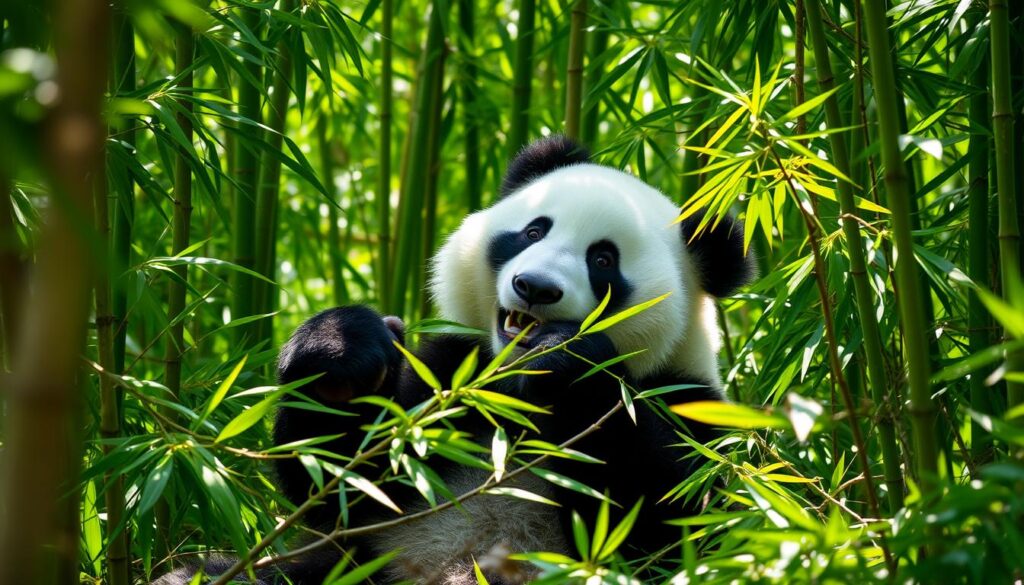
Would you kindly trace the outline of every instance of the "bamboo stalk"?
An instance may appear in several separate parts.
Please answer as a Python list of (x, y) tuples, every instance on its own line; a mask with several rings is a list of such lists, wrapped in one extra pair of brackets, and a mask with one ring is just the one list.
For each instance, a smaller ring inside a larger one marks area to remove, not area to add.
[(429, 296), (423, 293), (428, 271), (429, 259), (432, 256), (437, 238), (436, 229), (436, 220), (438, 201), (438, 181), (441, 165), (441, 158), (440, 154), (442, 146), (441, 131), (443, 108), (443, 90), (445, 51), (436, 61), (432, 75), (431, 101), (428, 109), (429, 117), (427, 152), (428, 169), (423, 216), (423, 238), (420, 250), (419, 264), (412, 289), (413, 300), (411, 306), (419, 309), (419, 318), (425, 318), (429, 313)]
[[(255, 265), (255, 241), (256, 197), (258, 185), (260, 158), (256, 148), (238, 141), (236, 145), (236, 182), (233, 221), (233, 249), (234, 263), (244, 268), (253, 269)], [(231, 308), (232, 320), (254, 314), (256, 280), (238, 271), (233, 271), (230, 278), (231, 293), (233, 297)], [(238, 114), (256, 123), (261, 123), (261, 96), (263, 88), (253, 85), (240, 76), (239, 83)], [(243, 8), (243, 21), (256, 37), (260, 37), (260, 10), (256, 8)], [(237, 341), (253, 340), (256, 332), (254, 325), (236, 327)], [(242, 63), (253, 79), (262, 79), (262, 69), (258, 63), (246, 61)], [(254, 140), (261, 139), (259, 130), (249, 127)]]
[(68, 0), (56, 6), (53, 40), (56, 48), (57, 77), (60, 99), (45, 120), (42, 158), (52, 182), (52, 200), (61, 202), (50, 207), (38, 240), (37, 262), (20, 332), (13, 371), (4, 388), (5, 409), (4, 471), (0, 483), (0, 583), (44, 585), (66, 581), (62, 569), (79, 561), (79, 523), (67, 513), (78, 509), (76, 485), (81, 451), (81, 398), (84, 394), (79, 373), (92, 280), (95, 237), (89, 224), (93, 215), (93, 186), (104, 174), (102, 146), (105, 131), (101, 113), (102, 97), (107, 84), (109, 29), (109, 2), (98, 0)]
[(14, 362), (15, 344), (19, 329), (24, 293), (24, 277), (26, 273), (26, 265), (24, 253), (15, 228), (13, 207), (10, 196), (12, 184), (8, 177), (0, 175), (0, 320), (2, 324), (0, 331), (0, 347), (4, 351), (0, 356), (0, 370), (4, 370)]
[[(396, 246), (390, 312), (404, 316), (406, 305), (407, 287), (415, 280), (414, 271), (422, 236), (422, 221), (429, 168), (428, 149), (419, 147), (429, 141), (429, 108), (433, 93), (432, 76), (437, 72), (433, 64), (442, 57), (444, 38), (442, 22), (442, 11), (435, 2), (431, 10), (429, 26), (422, 59), (410, 134), (410, 144), (418, 146), (409, 150), (408, 169), (402, 182), (399, 227), (396, 233)], [(416, 305), (408, 305), (414, 309)]]
[(378, 226), (377, 273), (377, 293), (379, 308), (386, 313), (390, 312), (391, 270), (391, 178), (391, 140), (393, 113), (392, 109), (393, 95), (393, 0), (382, 0), (381, 46), (382, 58), (380, 132), (381, 137), (378, 156), (378, 188), (376, 197)]
[[(983, 90), (987, 87), (988, 77), (987, 69), (984, 65), (974, 70), (969, 81), (976, 89), (969, 102), (969, 118), (972, 129), (967, 150), (970, 157), (968, 193), (969, 211), (968, 256), (968, 274), (974, 282), (989, 287), (989, 201), (990, 191), (988, 178), (989, 172), (990, 138), (983, 128), (976, 127), (989, 118), (988, 94)], [(991, 321), (987, 311), (978, 294), (972, 292), (968, 299), (968, 335), (971, 354), (975, 354), (989, 347), (992, 341), (990, 333)], [(985, 375), (981, 370), (970, 375), (970, 402), (972, 410), (989, 414), (993, 412), (989, 394), (992, 390), (984, 385)], [(992, 439), (984, 427), (972, 419), (971, 434), (971, 453), (976, 464), (989, 460)], [(972, 14), (969, 27), (973, 28), (980, 24), (981, 14)]]
[[(182, 357), (184, 353), (184, 318), (174, 322), (185, 309), (188, 274), (187, 265), (180, 264), (172, 268), (175, 276), (168, 281), (168, 322), (172, 323), (168, 329), (165, 350), (165, 373), (164, 382), (173, 397), (179, 397), (181, 388)], [(175, 255), (189, 246), (190, 238), (192, 203), (192, 177), (187, 152), (179, 150), (175, 161), (173, 194), (172, 237), (171, 255)], [(193, 31), (183, 24), (176, 24), (176, 41), (175, 71), (179, 76), (179, 91), (192, 91), (193, 77), (191, 70), (195, 52)], [(161, 499), (155, 511), (157, 523), (156, 532), (156, 558), (165, 558), (170, 551), (170, 511), (166, 499)], [(187, 142), (193, 140), (193, 129), (190, 115), (192, 111), (191, 101), (180, 99), (179, 106), (182, 110), (175, 118)], [(167, 409), (164, 414), (173, 418), (175, 413)]]
[[(261, 174), (256, 205), (256, 232), (255, 265), (257, 272), (272, 281), (276, 281), (276, 248), (280, 199), (281, 159), (271, 153), (281, 152), (286, 125), (288, 102), (291, 94), (289, 84), (292, 68), (292, 57), (288, 40), (290, 29), (282, 32), (277, 48), (278, 60), (273, 79), (273, 92), (268, 109), (266, 124), (270, 130), (266, 133), (268, 150), (261, 162)], [(278, 285), (262, 281), (254, 281), (256, 295), (253, 309), (256, 314), (273, 313)], [(273, 347), (273, 316), (258, 320), (254, 340), (261, 341), (269, 339)], [(294, 0), (282, 0), (280, 10), (285, 13), (291, 13), (294, 9)]]
[[(888, 384), (884, 359), (882, 339), (874, 312), (875, 305), (873, 292), (869, 283), (862, 236), (860, 232), (852, 184), (840, 179), (837, 183), (838, 200), (842, 216), (842, 226), (850, 260), (850, 277), (853, 281), (858, 317), (863, 336), (863, 345), (871, 394), (876, 407), (875, 426), (878, 430), (889, 503), (889, 513), (899, 510), (903, 504), (904, 484), (900, 467), (900, 457), (888, 394), (892, 391)], [(806, 4), (806, 23), (809, 31), (819, 85), (823, 94), (836, 88), (822, 20), (820, 0), (809, 0)], [(833, 132), (829, 136), (835, 166), (845, 175), (850, 176), (850, 157), (844, 133)], [(827, 125), (834, 129), (844, 127), (837, 98), (834, 93), (824, 103)], [(870, 469), (865, 469), (866, 478), (871, 475)]]
[[(118, 275), (123, 268), (115, 259), (123, 249), (115, 250), (110, 217), (110, 202), (112, 198), (116, 213), (124, 214), (116, 194), (110, 198), (108, 185), (98, 180), (94, 195), (95, 221), (103, 253), (96, 270), (95, 303), (98, 363), (106, 371), (121, 373), (114, 353), (118, 336), (122, 339), (122, 368), (123, 364), (123, 331), (119, 326), (124, 318), (118, 319), (114, 303), (113, 290), (118, 288), (124, 305), (124, 287), (118, 285)], [(106, 556), (106, 580), (113, 585), (128, 585), (130, 581), (130, 563), (128, 541), (128, 526), (124, 517), (126, 506), (122, 476), (109, 473), (104, 475), (107, 543)], [(119, 410), (119, 398), (113, 377), (101, 376), (99, 380), (100, 392), (100, 436), (104, 441), (104, 453), (109, 453), (114, 447), (110, 440), (118, 438), (121, 432), (121, 416)], [(134, 66), (124, 57), (128, 50), (123, 45), (129, 41), (134, 45), (134, 36), (123, 6), (114, 12), (115, 52), (112, 91), (116, 94), (125, 74), (133, 74)], [(129, 178), (129, 196), (132, 185)], [(124, 27), (129, 27), (127, 36)]]
[[(1002, 291), (1005, 298), (1010, 298), (1015, 280), (1020, 278), (1020, 228), (1018, 224), (1017, 196), (1015, 192), (1012, 93), (1011, 89), (1008, 8), (1006, 0), (991, 0), (989, 5), (991, 62), (992, 68), (991, 89), (993, 108), (992, 114), (996, 163), (998, 219), (998, 235)], [(1024, 402), (1024, 383), (1007, 380), (1007, 401), (1009, 409)], [(1017, 350), (1006, 355), (1008, 371), (1015, 372), (1024, 371), (1024, 351)]]
[(517, 33), (513, 80), (512, 110), (508, 140), (508, 157), (510, 161), (526, 143), (529, 135), (529, 115), (531, 96), (531, 84), (534, 73), (533, 68), (533, 49), (535, 26), (535, 0), (519, 0), (518, 5), (519, 17), (517, 23)]
[(935, 493), (938, 468), (938, 459), (935, 431), (936, 408), (930, 393), (930, 370), (926, 322), (921, 301), (920, 279), (914, 257), (910, 214), (912, 193), (898, 143), (899, 127), (895, 81), (887, 31), (885, 0), (864, 0), (864, 26), (868, 38), (870, 59), (879, 123), (879, 136), (887, 196), (892, 218), (892, 229), (897, 257), (895, 268), (900, 293), (897, 298), (904, 337), (904, 349), (908, 371), (910, 411), (918, 473), (923, 492), (929, 497)]
[(460, 36), (463, 67), (461, 89), (463, 107), (465, 172), (466, 176), (466, 200), (468, 211), (472, 212), (482, 208), (482, 196), (480, 154), (480, 124), (481, 116), (477, 102), (479, 90), (477, 80), (475, 46), (475, 0), (459, 0), (459, 22), (462, 35)]
[[(135, 213), (134, 206), (134, 183), (130, 173), (125, 173), (126, 191), (121, 194), (113, 208), (112, 258), (114, 274), (122, 275), (130, 265), (132, 233)], [(136, 87), (135, 37), (132, 22), (127, 16), (125, 6), (118, 6), (115, 15), (115, 31), (116, 37), (114, 63), (114, 78), (115, 88), (118, 93), (131, 93)], [(125, 349), (127, 330), (127, 283), (122, 276), (113, 280), (111, 307), (114, 328), (113, 349), (113, 372), (123, 373), (125, 361)], [(119, 133), (120, 139), (132, 149), (136, 147), (136, 123), (134, 118), (128, 118), (123, 129)]]
[(580, 136), (580, 124), (582, 100), (582, 81), (584, 62), (584, 50), (586, 38), (587, 0), (575, 0), (571, 14), (566, 89), (565, 133), (568, 137), (578, 140)]
[(330, 259), (332, 280), (333, 302), (337, 305), (343, 305), (349, 302), (348, 290), (343, 276), (342, 252), (346, 249), (342, 245), (339, 227), (338, 203), (336, 199), (336, 188), (334, 178), (334, 161), (331, 150), (331, 146), (327, 136), (327, 128), (330, 118), (329, 110), (323, 110), (316, 125), (317, 138), (320, 156), (322, 182), (332, 196), (332, 204), (328, 205), (328, 254)]
[[(607, 48), (610, 34), (607, 27), (598, 26), (589, 36), (589, 47), (587, 51), (590, 57), (590, 66), (586, 76), (584, 88), (588, 90), (598, 85), (603, 72), (604, 61), (602, 57)], [(594, 100), (590, 108), (583, 110), (580, 134), (581, 142), (592, 150), (596, 150), (599, 131), (600, 111), (601, 100)], [(615, 0), (609, 0), (606, 4), (610, 7)]]

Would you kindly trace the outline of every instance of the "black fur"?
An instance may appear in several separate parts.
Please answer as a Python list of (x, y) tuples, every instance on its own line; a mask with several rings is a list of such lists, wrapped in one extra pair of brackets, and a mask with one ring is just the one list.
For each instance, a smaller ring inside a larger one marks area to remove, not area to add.
[(510, 260), (536, 242), (527, 238), (527, 232), (532, 228), (538, 228), (545, 235), (549, 232), (553, 224), (550, 218), (542, 216), (534, 219), (521, 230), (503, 232), (492, 238), (488, 246), (488, 260), (492, 269), (497, 272)]
[(531, 143), (523, 148), (510, 163), (501, 185), (500, 196), (502, 198), (518, 190), (534, 180), (559, 168), (591, 162), (589, 151), (563, 135), (553, 135)]
[(723, 217), (713, 229), (714, 220), (694, 239), (694, 235), (704, 216), (699, 213), (690, 216), (681, 223), (682, 236), (701, 274), (702, 286), (706, 292), (716, 297), (721, 298), (731, 295), (741, 286), (752, 281), (756, 272), (752, 255), (743, 255), (743, 227), (741, 223), (730, 216)]
[[(624, 308), (625, 301), (630, 297), (633, 287), (621, 272), (619, 261), (619, 251), (613, 242), (602, 240), (589, 246), (587, 252), (587, 258), (588, 276), (592, 291), (596, 299), (603, 299), (611, 288), (611, 297), (606, 312), (610, 314)], [(599, 254), (609, 254), (613, 260), (613, 266), (604, 268), (598, 265), (597, 258)]]

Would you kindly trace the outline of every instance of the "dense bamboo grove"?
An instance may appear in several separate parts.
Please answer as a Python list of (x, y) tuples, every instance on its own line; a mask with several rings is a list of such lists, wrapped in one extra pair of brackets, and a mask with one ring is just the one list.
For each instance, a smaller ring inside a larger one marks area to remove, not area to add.
[[(1024, 286), (1021, 275), (1024, 241), (1024, 4), (1016, 0), (658, 0), (316, 2), (303, 0), (115, 1), (9, 2), (0, 7), (0, 415), (0, 583), (142, 583), (207, 551), (239, 551), (235, 574), (285, 558), (304, 512), (324, 498), (376, 498), (438, 455), (474, 458), (501, 478), (505, 456), (522, 466), (546, 452), (506, 438), (480, 453), (435, 431), (458, 422), (403, 412), (398, 429), (368, 429), (363, 451), (346, 460), (326, 459), (315, 443), (272, 449), (268, 421), (276, 404), (303, 399), (272, 379), (277, 348), (303, 318), (337, 304), (366, 303), (404, 318), (419, 336), (454, 325), (436, 322), (424, 288), (428, 258), (466, 213), (494, 201), (507, 159), (531, 139), (557, 132), (578, 138), (604, 163), (630, 171), (677, 200), (682, 218), (707, 209), (709, 221), (730, 211), (745, 221), (744, 240), (760, 265), (757, 282), (719, 307), (726, 346), (721, 357), (731, 403), (713, 410), (672, 407), (672, 395), (624, 387), (627, 409), (637, 402), (733, 429), (714, 446), (692, 445), (702, 470), (667, 496), (709, 501), (702, 515), (678, 519), (680, 542), (645, 559), (622, 556), (608, 543), (632, 502), (605, 518), (582, 518), (576, 557), (533, 555), (551, 582), (1010, 582), (1024, 578)], [(272, 485), (268, 459), (297, 456), (324, 489), (296, 510)], [(407, 443), (425, 458), (392, 473), (382, 454)], [(341, 566), (334, 583), (359, 582), (380, 565)], [(432, 479), (418, 485), (427, 500), (443, 506), (447, 490)], [(522, 415), (513, 408), (483, 407), (511, 420)], [(455, 397), (473, 382), (452, 382)]]

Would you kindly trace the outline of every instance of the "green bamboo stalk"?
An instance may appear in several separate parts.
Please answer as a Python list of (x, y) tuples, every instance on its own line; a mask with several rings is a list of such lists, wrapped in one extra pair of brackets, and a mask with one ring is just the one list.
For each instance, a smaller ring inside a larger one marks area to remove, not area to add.
[[(238, 141), (236, 145), (236, 182), (233, 221), (233, 259), (235, 264), (250, 269), (255, 268), (255, 238), (256, 198), (258, 186), (260, 159), (255, 147)], [(230, 278), (231, 293), (233, 298), (231, 309), (232, 318), (236, 319), (254, 314), (256, 280), (238, 271), (233, 271)], [(261, 96), (264, 88), (253, 85), (240, 76), (239, 83), (238, 114), (244, 118), (261, 123)], [(260, 11), (255, 8), (243, 8), (243, 21), (256, 37), (260, 38)], [(236, 327), (237, 341), (247, 340), (251, 342), (255, 337), (255, 327), (251, 326)], [(262, 69), (258, 63), (246, 61), (242, 63), (253, 79), (262, 79)], [(261, 140), (260, 131), (246, 125), (253, 140)]]
[[(266, 133), (268, 150), (261, 162), (261, 174), (256, 205), (256, 232), (255, 265), (256, 271), (271, 281), (276, 281), (276, 248), (280, 199), (281, 159), (271, 154), (281, 152), (286, 125), (288, 102), (291, 95), (289, 84), (292, 68), (292, 58), (288, 37), (290, 30), (282, 32), (277, 48), (278, 59), (273, 78), (273, 92), (268, 109), (266, 124), (270, 130)], [(266, 314), (274, 311), (277, 285), (262, 281), (254, 281), (256, 295), (253, 310), (255, 314)], [(258, 320), (254, 340), (262, 341), (269, 338), (272, 346), (273, 316)], [(294, 0), (282, 0), (279, 8), (284, 13), (291, 13), (294, 9)]]
[[(990, 191), (988, 178), (989, 172), (990, 138), (984, 128), (978, 128), (989, 116), (988, 94), (984, 91), (988, 82), (987, 66), (982, 65), (972, 72), (970, 82), (976, 89), (969, 102), (969, 119), (972, 127), (968, 147), (970, 159), (968, 174), (969, 227), (968, 238), (969, 243), (968, 274), (974, 282), (989, 287), (989, 201)], [(991, 346), (992, 341), (990, 333), (991, 320), (978, 294), (972, 293), (968, 299), (968, 334), (971, 353), (975, 354)], [(978, 371), (970, 376), (970, 401), (972, 410), (989, 414), (993, 412), (990, 397), (991, 389), (984, 385), (984, 372)], [(991, 438), (983, 426), (972, 420), (971, 433), (971, 452), (976, 464), (990, 460)], [(981, 14), (970, 15), (970, 29), (981, 23)]]
[[(417, 147), (408, 149), (408, 169), (402, 182), (399, 227), (396, 233), (396, 246), (390, 312), (404, 316), (406, 305), (407, 288), (415, 278), (412, 273), (416, 271), (414, 264), (419, 256), (418, 250), (421, 243), (423, 210), (429, 169), (428, 149)], [(443, 11), (433, 2), (422, 60), (410, 133), (410, 145), (426, 145), (429, 139), (430, 104), (433, 93), (432, 77), (437, 71), (433, 64), (442, 57), (444, 38), (442, 22)], [(414, 309), (417, 305), (408, 305)]]
[(381, 138), (379, 146), (378, 161), (379, 169), (376, 202), (378, 227), (377, 290), (379, 308), (386, 313), (390, 311), (391, 269), (391, 187), (392, 181), (391, 170), (392, 144), (391, 139), (393, 116), (392, 106), (393, 98), (393, 0), (382, 0), (381, 46), (382, 57), (380, 133)]
[[(114, 274), (123, 275), (130, 265), (132, 233), (135, 212), (134, 207), (134, 183), (130, 173), (125, 173), (126, 191), (119, 196), (113, 210), (112, 240), (113, 244), (112, 257)], [(114, 78), (115, 90), (119, 93), (131, 93), (136, 87), (135, 37), (132, 22), (127, 16), (125, 6), (119, 6), (115, 14), (115, 21)], [(113, 350), (113, 372), (122, 373), (124, 369), (127, 326), (127, 282), (122, 276), (113, 281), (111, 308), (114, 329)], [(119, 138), (133, 150), (136, 145), (136, 123), (134, 118), (128, 118), (119, 133)]]
[[(182, 356), (184, 352), (184, 318), (172, 323), (185, 310), (188, 273), (187, 265), (181, 264), (173, 267), (174, 277), (168, 280), (168, 322), (173, 324), (169, 326), (165, 348), (165, 372), (164, 383), (173, 397), (179, 397), (181, 389)], [(192, 177), (187, 153), (182, 150), (176, 156), (174, 174), (171, 254), (175, 255), (189, 246), (192, 208)], [(193, 75), (191, 69), (195, 51), (193, 31), (182, 24), (176, 24), (176, 45), (175, 70), (179, 76), (179, 88), (183, 91), (191, 91), (193, 86)], [(155, 509), (156, 523), (156, 558), (165, 558), (170, 551), (170, 511), (167, 501), (163, 498)], [(187, 141), (192, 141), (193, 131), (191, 118), (192, 106), (190, 101), (182, 99), (178, 102), (182, 111), (177, 114), (176, 120)], [(165, 414), (172, 418), (176, 415), (173, 410), (165, 409)]]
[(327, 130), (331, 117), (329, 110), (323, 110), (316, 125), (318, 145), (320, 153), (321, 173), (322, 181), (332, 198), (332, 204), (328, 206), (328, 242), (327, 246), (331, 267), (333, 299), (335, 305), (343, 305), (349, 302), (348, 290), (343, 275), (343, 269), (342, 256), (344, 248), (340, 236), (338, 208), (336, 197), (336, 187), (334, 179), (334, 159), (332, 155), (330, 142), (327, 137)]
[[(601, 77), (604, 72), (604, 61), (602, 57), (607, 48), (610, 34), (607, 26), (598, 26), (589, 36), (589, 47), (587, 52), (590, 57), (590, 64), (585, 81), (585, 89), (589, 90), (599, 84)], [(594, 99), (590, 108), (584, 110), (581, 124), (580, 135), (581, 142), (592, 150), (596, 150), (599, 131), (600, 111), (601, 100)], [(612, 0), (606, 4), (610, 4), (615, 0)]]
[(465, 172), (466, 176), (466, 196), (468, 212), (474, 212), (482, 207), (482, 196), (480, 154), (480, 139), (479, 134), (481, 117), (477, 101), (479, 90), (477, 81), (475, 45), (475, 0), (459, 0), (459, 22), (461, 31), (460, 46), (463, 67), (461, 79), (461, 90), (463, 107)]
[(0, 176), (0, 320), (2, 324), (0, 331), (3, 353), (0, 357), (0, 368), (5, 370), (13, 363), (21, 312), (24, 293), (24, 278), (26, 271), (24, 251), (15, 228), (13, 207), (10, 195), (13, 184), (7, 176)]
[(519, 0), (518, 5), (519, 17), (517, 23), (517, 33), (513, 80), (512, 111), (507, 145), (509, 160), (526, 144), (529, 134), (529, 115), (531, 96), (531, 84), (534, 73), (533, 68), (533, 49), (535, 26), (535, 0)]
[(566, 87), (566, 98), (565, 131), (567, 136), (578, 140), (580, 136), (584, 58), (584, 50), (586, 39), (587, 0), (575, 0), (571, 14)]
[[(119, 320), (113, 297), (117, 288), (123, 308), (125, 292), (118, 276), (125, 268), (115, 260), (123, 251), (114, 240), (110, 216), (110, 200), (112, 200), (117, 214), (125, 214), (117, 196), (110, 197), (108, 184), (98, 183), (94, 196), (95, 222), (104, 254), (97, 266), (95, 292), (95, 304), (98, 362), (105, 371), (119, 373), (123, 363), (123, 315)], [(126, 509), (123, 476), (107, 473), (104, 480), (107, 486), (104, 493), (107, 516), (106, 523), (107, 544), (106, 555), (106, 579), (113, 585), (127, 585), (131, 583), (130, 563), (128, 541), (128, 526), (123, 515)], [(125, 43), (134, 44), (134, 35), (124, 7), (120, 5), (114, 13), (114, 68), (112, 78), (112, 90), (116, 95), (126, 75), (134, 75), (134, 65)], [(100, 437), (105, 440), (103, 448), (106, 454), (114, 448), (112, 441), (121, 435), (121, 420), (119, 398), (113, 378), (102, 375), (99, 379), (100, 393)], [(115, 353), (117, 338), (121, 338), (122, 350), (120, 368)], [(131, 195), (131, 183), (129, 178), (129, 193), (121, 195)]]
[[(998, 222), (998, 236), (1003, 297), (1010, 298), (1014, 281), (1020, 277), (1020, 227), (1018, 223), (1017, 196), (1015, 192), (1012, 95), (1010, 71), (1010, 57), (1008, 7), (1006, 0), (991, 0), (989, 5), (991, 62), (992, 68), (991, 89), (993, 108), (992, 114), (996, 163)], [(1007, 400), (1009, 409), (1024, 402), (1024, 383), (1007, 380)], [(1007, 353), (1006, 359), (1009, 372), (1024, 372), (1024, 350)]]
[[(863, 242), (858, 223), (853, 187), (849, 182), (838, 180), (837, 185), (838, 200), (842, 216), (842, 226), (850, 260), (850, 277), (853, 281), (858, 316), (863, 336), (863, 345), (871, 393), (876, 409), (875, 426), (878, 430), (889, 503), (889, 513), (899, 510), (903, 504), (904, 484), (900, 467), (900, 456), (888, 394), (893, 390), (889, 387), (885, 367), (882, 339), (874, 312), (874, 295), (868, 279)], [(806, 23), (809, 31), (819, 85), (823, 94), (836, 88), (822, 20), (820, 0), (807, 0), (806, 5)], [(849, 177), (851, 160), (844, 133), (835, 132), (829, 135), (835, 167)], [(824, 102), (827, 126), (834, 129), (844, 127), (837, 98), (835, 93)]]
[(0, 583), (44, 585), (67, 582), (64, 570), (79, 560), (78, 502), (76, 498), (77, 473), (81, 460), (81, 434), (73, 430), (83, 428), (81, 401), (87, 387), (80, 374), (93, 277), (94, 235), (88, 224), (93, 216), (93, 187), (104, 182), (103, 145), (105, 130), (100, 108), (107, 85), (110, 32), (108, 0), (68, 0), (55, 6), (53, 37), (57, 66), (56, 82), (62, 97), (47, 116), (39, 142), (55, 205), (49, 207), (39, 237), (30, 296), (26, 299), (13, 370), (4, 385), (4, 465), (0, 486)]
[(428, 109), (429, 117), (427, 151), (428, 170), (423, 217), (423, 237), (420, 249), (419, 265), (412, 289), (412, 307), (419, 309), (419, 318), (425, 318), (429, 313), (429, 296), (423, 294), (430, 258), (432, 256), (437, 239), (436, 228), (436, 220), (438, 201), (438, 180), (441, 168), (441, 131), (443, 108), (443, 91), (445, 50), (436, 61), (432, 75), (431, 101)]
[(897, 259), (895, 267), (897, 283), (899, 287), (898, 304), (901, 317), (910, 392), (910, 411), (918, 473), (923, 492), (928, 496), (934, 495), (937, 483), (938, 459), (935, 431), (936, 406), (931, 397), (926, 319), (922, 309), (920, 280), (914, 256), (910, 214), (912, 193), (898, 143), (899, 127), (895, 81), (887, 31), (885, 0), (864, 0), (864, 26), (868, 37), (870, 61), (879, 122), (879, 135), (887, 196), (892, 218), (892, 227)]

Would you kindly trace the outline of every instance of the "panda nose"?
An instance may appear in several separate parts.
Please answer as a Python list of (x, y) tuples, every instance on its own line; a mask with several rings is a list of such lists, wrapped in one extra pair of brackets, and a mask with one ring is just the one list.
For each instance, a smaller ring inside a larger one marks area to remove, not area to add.
[(543, 277), (533, 274), (525, 273), (514, 276), (512, 281), (513, 287), (518, 296), (531, 305), (538, 304), (552, 304), (560, 300), (563, 295), (563, 291), (553, 282)]

